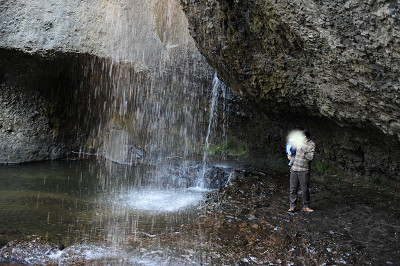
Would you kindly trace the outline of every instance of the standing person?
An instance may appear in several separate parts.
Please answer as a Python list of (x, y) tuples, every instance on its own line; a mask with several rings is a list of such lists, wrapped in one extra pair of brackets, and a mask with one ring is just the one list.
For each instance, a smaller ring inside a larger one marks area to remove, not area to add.
[[(315, 144), (310, 138), (310, 134), (308, 130), (304, 128), (303, 132), (304, 136), (304, 143), (301, 147), (297, 149), (293, 164), (291, 168), (290, 175), (290, 207), (288, 212), (295, 212), (297, 203), (297, 194), (299, 186), (300, 185), (302, 192), (303, 207), (303, 211), (310, 212), (314, 212), (310, 207), (310, 194), (309, 190), (310, 184), (310, 164), (314, 157), (315, 151)], [(287, 157), (291, 160), (290, 156)]]

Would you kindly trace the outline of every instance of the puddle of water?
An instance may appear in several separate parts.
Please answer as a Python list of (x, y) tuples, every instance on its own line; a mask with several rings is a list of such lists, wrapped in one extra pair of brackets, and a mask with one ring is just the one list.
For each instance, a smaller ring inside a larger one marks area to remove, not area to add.
[(172, 187), (164, 189), (158, 184), (149, 183), (157, 173), (155, 168), (147, 166), (127, 166), (112, 164), (103, 164), (96, 161), (56, 161), (7, 166), (0, 166), (0, 228), (4, 230), (18, 230), (27, 235), (39, 235), (56, 242), (60, 241), (68, 247), (64, 251), (50, 254), (48, 258), (53, 261), (62, 263), (76, 259), (91, 260), (113, 260), (112, 264), (123, 264), (146, 265), (160, 265), (166, 259), (158, 253), (164, 254), (166, 246), (154, 245), (138, 253), (132, 252), (137, 241), (147, 241), (160, 234), (174, 232), (179, 226), (197, 218), (197, 209), (204, 196), (204, 191), (198, 191), (186, 188)]

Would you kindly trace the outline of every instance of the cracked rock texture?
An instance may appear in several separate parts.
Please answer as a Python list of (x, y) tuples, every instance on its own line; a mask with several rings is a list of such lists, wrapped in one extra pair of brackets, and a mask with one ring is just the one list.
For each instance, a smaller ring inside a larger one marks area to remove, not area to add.
[(291, 125), (310, 126), (320, 149), (319, 153), (322, 158), (349, 169), (354, 169), (363, 174), (373, 173), (398, 178), (400, 156), (397, 151), (400, 144), (400, 1), (386, 0), (371, 1), (339, 0), (322, 1), (308, 0), (251, 0), (247, 1), (235, 0), (180, 0), (187, 16), (191, 33), (199, 49), (209, 62), (218, 72), (218, 76), (233, 90), (269, 117), (263, 123), (271, 125), (282, 125), (287, 120), (285, 128)]
[[(0, 123), (0, 150), (1, 148), (0, 160), (10, 162), (10, 163), (24, 161), (28, 161), (33, 158), (38, 159), (51, 159), (58, 151), (53, 149), (52, 145), (54, 141), (53, 135), (51, 130), (49, 130), (50, 122), (44, 114), (45, 105), (45, 101), (41, 99), (37, 92), (33, 93), (28, 93), (7, 87), (3, 84), (0, 84), (0, 108), (1, 112)], [(31, 145), (25, 145), (29, 141)]]

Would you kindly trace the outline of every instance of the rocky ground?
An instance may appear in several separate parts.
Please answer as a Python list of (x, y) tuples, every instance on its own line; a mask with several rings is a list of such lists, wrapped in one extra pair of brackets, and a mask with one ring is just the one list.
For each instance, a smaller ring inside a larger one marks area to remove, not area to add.
[(198, 224), (185, 226), (181, 233), (196, 232), (198, 241), (179, 245), (187, 247), (201, 244), (205, 253), (201, 260), (216, 265), (279, 264), (298, 265), (351, 264), (355, 265), (366, 264), (397, 264), (400, 260), (400, 196), (394, 192), (372, 186), (366, 182), (364, 185), (338, 182), (338, 180), (312, 180), (311, 193), (313, 213), (298, 212), (294, 214), (287, 213), (288, 205), (288, 176), (269, 171), (263, 172), (235, 171), (235, 178), (230, 186), (210, 194), (208, 200), (208, 205), (203, 209), (204, 213)]
[[(400, 194), (397, 188), (387, 188), (367, 181), (363, 183), (342, 182), (338, 176), (327, 175), (323, 178), (316, 174), (312, 175), (311, 194), (313, 213), (297, 212), (293, 214), (288, 213), (288, 193), (289, 183), (288, 174), (264, 170), (234, 170), (227, 186), (208, 194), (205, 204), (199, 210), (199, 217), (191, 223), (183, 225), (175, 231), (156, 235), (152, 235), (145, 233), (126, 236), (126, 248), (129, 254), (136, 254), (142, 258), (155, 259), (167, 265), (272, 265), (280, 264), (293, 265), (327, 265), (334, 264), (369, 265), (397, 264), (400, 260)], [(40, 259), (49, 259), (41, 247), (58, 248), (56, 244), (22, 240), (10, 242), (0, 250), (1, 260), (5, 262), (22, 262), (14, 251), (23, 250), (22, 256), (30, 249)], [(6, 236), (10, 239), (20, 238), (21, 232), (1, 232), (3, 242)], [(79, 263), (90, 263), (90, 261), (71, 256), (70, 262)], [(115, 264), (131, 265), (129, 261), (123, 262), (112, 259), (106, 263)], [(101, 264), (106, 261), (102, 260), (92, 262)]]

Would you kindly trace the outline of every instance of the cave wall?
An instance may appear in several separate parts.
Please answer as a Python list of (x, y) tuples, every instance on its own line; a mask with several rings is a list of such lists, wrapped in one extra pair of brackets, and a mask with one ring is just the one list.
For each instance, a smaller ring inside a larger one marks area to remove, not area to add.
[[(96, 60), (93, 56), (85, 54), (62, 53), (44, 57), (40, 55), (30, 55), (20, 51), (4, 49), (0, 49), (1, 122), (0, 139), (1, 150), (0, 157), (0, 163), (17, 163), (61, 158), (68, 155), (75, 156), (70, 152), (79, 152), (82, 146), (87, 140), (92, 129), (99, 126), (102, 116), (100, 111), (108, 94), (106, 85), (107, 81), (102, 82), (95, 76), (84, 72), (94, 73), (92, 62)], [(101, 85), (106, 88), (96, 96), (95, 88)], [(102, 59), (97, 58), (100, 64)]]
[(361, 4), (355, 1), (282, 1), (180, 0), (186, 16), (176, 0), (94, 1), (29, 1), (13, 0), (0, 2), (0, 80), (2, 100), (0, 107), (2, 111), (0, 137), (2, 147), (1, 162), (17, 162), (64, 157), (72, 151), (98, 152), (112, 160), (131, 163), (136, 149), (145, 154), (166, 154), (176, 147), (172, 153), (184, 156), (201, 153), (208, 122), (208, 109), (213, 71), (206, 62), (218, 71), (218, 76), (238, 95), (227, 99), (228, 114), (220, 114), (215, 133), (224, 136), (214, 142), (222, 142), (229, 138), (250, 147), (253, 158), (273, 155), (284, 159), (283, 148), (287, 131), (297, 127), (310, 129), (318, 146), (317, 158), (363, 175), (376, 175), (397, 181), (400, 168), (399, 139), (399, 32), (398, 1), (369, 1)]
[[(42, 98), (38, 92), (4, 83), (0, 80), (0, 147), (1, 151), (0, 156), (0, 162), (16, 163), (34, 160), (34, 159), (41, 160), (56, 158), (62, 151), (64, 144), (54, 145), (54, 139), (55, 131), (51, 130), (50, 119), (45, 115), (46, 111), (46, 100)], [(1, 75), (7, 75), (2, 70)], [(0, 57), (5, 55), (0, 52)]]
[(253, 115), (248, 116), (248, 123), (242, 118), (235, 119), (239, 125), (244, 124), (243, 139), (253, 136), (248, 142), (259, 143), (258, 147), (277, 151), (282, 148), (286, 135), (291, 128), (308, 127), (314, 135), (318, 148), (318, 158), (363, 175), (374, 175), (393, 180), (399, 180), (400, 158), (398, 150), (400, 138), (400, 96), (399, 92), (400, 76), (400, 60), (399, 1), (287, 1), (253, 0), (247, 1), (225, 0), (180, 0), (188, 19), (191, 33), (200, 51), (217, 71), (219, 76), (229, 87), (246, 100), (249, 106), (255, 110)]
[[(207, 119), (207, 101), (204, 97), (211, 86), (213, 71), (204, 58), (198, 51), (188, 31), (187, 20), (177, 0), (96, 1), (31, 1), (13, 0), (0, 2), (0, 69), (3, 118), (5, 130), (0, 131), (0, 144), (9, 148), (1, 150), (0, 162), (5, 163), (60, 158), (75, 152), (96, 153), (114, 161), (130, 163), (137, 157), (134, 151), (144, 154), (157, 156), (169, 152), (187, 156), (194, 153), (200, 153)], [(13, 124), (13, 129), (8, 129), (11, 121), (21, 121)]]

